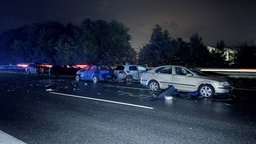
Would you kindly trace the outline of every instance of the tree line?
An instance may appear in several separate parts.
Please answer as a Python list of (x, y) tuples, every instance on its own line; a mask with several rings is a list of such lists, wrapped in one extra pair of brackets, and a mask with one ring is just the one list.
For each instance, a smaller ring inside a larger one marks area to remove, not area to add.
[(181, 65), (195, 67), (245, 67), (249, 68), (252, 67), (256, 68), (256, 48), (253, 44), (249, 45), (246, 42), (236, 47), (237, 54), (233, 57), (234, 61), (233, 63), (226, 61), (224, 55), (226, 46), (224, 41), (217, 42), (215, 49), (210, 52), (207, 48), (203, 43), (202, 38), (196, 33), (191, 36), (188, 43), (181, 38), (171, 38), (168, 30), (163, 30), (160, 25), (156, 25), (152, 32), (151, 37), (149, 43), (142, 48), (139, 53), (139, 63), (146, 64), (152, 66), (171, 64), (177, 65)]
[(159, 25), (157, 25), (153, 28), (150, 40), (142, 47), (138, 53), (132, 47), (130, 43), (131, 37), (128, 33), (129, 29), (119, 22), (115, 21), (108, 22), (101, 20), (94, 21), (90, 19), (85, 19), (80, 26), (76, 26), (70, 23), (66, 25), (66, 26), (58, 22), (35, 23), (26, 25), (22, 27), (4, 32), (0, 36), (0, 62), (1, 64), (25, 62), (41, 62), (58, 64), (69, 63), (67, 64), (78, 63), (93, 63), (114, 65), (118, 64), (135, 63), (151, 66), (155, 66), (171, 64), (178, 65), (201, 67), (256, 67), (256, 54), (255, 56), (256, 47), (252, 44), (243, 43), (236, 47), (237, 53), (234, 58), (234, 62), (232, 65), (226, 61), (223, 55), (226, 47), (224, 41), (217, 42), (214, 50), (210, 52), (204, 44), (202, 38), (196, 33), (191, 35), (188, 43), (181, 38), (172, 38), (168, 30), (164, 29)]
[(89, 19), (85, 19), (80, 26), (76, 26), (70, 23), (65, 26), (58, 22), (37, 23), (26, 25), (17, 29), (7, 31), (0, 35), (1, 59), (1, 63), (37, 62), (60, 64), (67, 63), (69, 64), (78, 63), (89, 63), (114, 64), (124, 63), (128, 61), (134, 61), (135, 51), (131, 46), (129, 42), (131, 38), (128, 33), (129, 29), (124, 26), (123, 24), (116, 21), (107, 22), (102, 20), (93, 21)]

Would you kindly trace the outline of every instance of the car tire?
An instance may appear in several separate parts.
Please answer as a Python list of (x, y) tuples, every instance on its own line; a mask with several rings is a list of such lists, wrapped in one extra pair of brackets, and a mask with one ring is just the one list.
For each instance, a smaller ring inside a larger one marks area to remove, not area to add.
[(78, 75), (76, 75), (75, 79), (77, 82), (80, 81), (80, 76)]
[(98, 81), (98, 80), (97, 76), (93, 76), (92, 80), (94, 84), (95, 82), (95, 85)]
[(212, 97), (213, 96), (215, 92), (213, 87), (209, 84), (204, 84), (200, 86), (198, 90), (201, 97), (202, 96), (206, 98)]
[(125, 78), (126, 83), (131, 83), (133, 81), (133, 77), (130, 75), (126, 76), (126, 80)]
[(153, 80), (151, 80), (148, 84), (149, 89), (152, 91), (159, 91), (160, 89), (159, 83), (157, 81)]

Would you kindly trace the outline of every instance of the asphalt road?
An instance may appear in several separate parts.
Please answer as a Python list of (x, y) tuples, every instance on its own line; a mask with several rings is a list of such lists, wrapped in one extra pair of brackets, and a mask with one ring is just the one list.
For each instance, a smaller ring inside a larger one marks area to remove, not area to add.
[[(23, 74), (12, 74), (0, 73), (0, 130), (6, 135), (22, 142), (30, 144), (95, 144), (99, 143), (110, 144), (114, 143), (123, 144), (176, 144), (201, 143), (205, 144), (216, 143), (233, 143), (237, 144), (246, 143), (250, 143), (254, 144), (256, 141), (256, 113), (254, 103), (255, 91), (235, 91), (233, 96), (220, 97), (211, 99), (197, 98), (192, 98), (184, 94), (180, 96), (172, 97), (168, 99), (158, 98), (159, 93), (152, 93), (137, 83), (127, 84), (117, 82), (92, 84), (91, 82), (75, 82), (74, 79), (64, 78), (57, 78), (45, 76), (27, 76)], [(8, 143), (5, 138), (2, 138), (0, 132), (0, 144)]]

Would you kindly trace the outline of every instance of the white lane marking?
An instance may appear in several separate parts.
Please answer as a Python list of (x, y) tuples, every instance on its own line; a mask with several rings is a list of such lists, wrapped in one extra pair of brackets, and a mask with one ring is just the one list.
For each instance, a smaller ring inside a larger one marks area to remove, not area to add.
[(0, 130), (0, 143), (3, 144), (27, 144), (25, 142), (21, 141), (14, 137)]
[(136, 88), (132, 87), (120, 86), (104, 85), (102, 85), (108, 87), (121, 88), (131, 89), (140, 90), (148, 90), (150, 89), (144, 88)]
[(155, 108), (141, 105), (139, 105), (127, 103), (115, 101), (107, 100), (95, 98), (87, 97), (76, 95), (62, 93), (54, 92), (50, 92), (51, 94), (60, 95), (68, 97), (72, 97), (77, 98), (86, 99), (90, 100), (99, 101), (103, 102), (116, 104), (129, 106), (141, 108), (153, 110)]

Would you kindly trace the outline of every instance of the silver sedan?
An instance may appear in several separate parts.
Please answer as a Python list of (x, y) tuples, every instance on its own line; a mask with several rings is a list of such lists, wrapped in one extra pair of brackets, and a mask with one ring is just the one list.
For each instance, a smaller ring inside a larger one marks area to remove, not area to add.
[(178, 91), (183, 92), (187, 92), (198, 91), (201, 96), (208, 97), (219, 94), (227, 94), (233, 91), (233, 87), (227, 80), (220, 78), (216, 77), (212, 77), (201, 75), (185, 67), (181, 66), (166, 65), (164, 66), (160, 66), (150, 70), (146, 72), (141, 75), (140, 83), (145, 86), (148, 86), (150, 90), (154, 91), (158, 91), (161, 89), (166, 89), (171, 85), (175, 87)]

